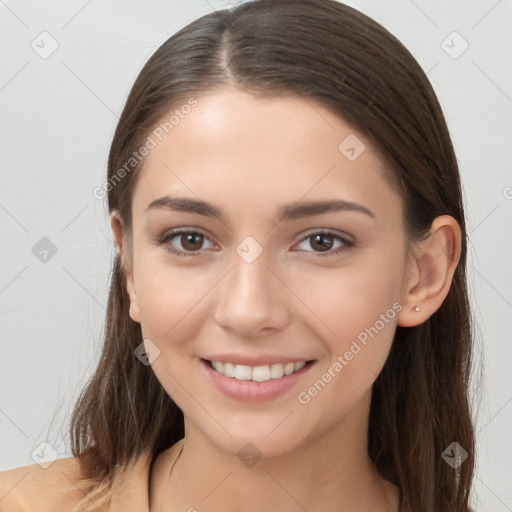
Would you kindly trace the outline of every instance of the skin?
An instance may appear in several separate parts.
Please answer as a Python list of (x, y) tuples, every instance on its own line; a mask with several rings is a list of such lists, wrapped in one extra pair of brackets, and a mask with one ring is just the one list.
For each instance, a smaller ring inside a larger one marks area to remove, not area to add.
[[(413, 244), (404, 232), (403, 203), (381, 157), (364, 136), (322, 105), (295, 97), (262, 99), (226, 86), (199, 97), (197, 106), (147, 155), (132, 198), (133, 231), (123, 232), (117, 211), (111, 215), (112, 230), (125, 267), (132, 320), (140, 322), (144, 338), (152, 341), (161, 352), (151, 366), (163, 387), (184, 412), (186, 433), (183, 452), (168, 480), (170, 465), (179, 451), (176, 445), (158, 457), (150, 484), (151, 510), (250, 511), (398, 511), (398, 489), (380, 477), (367, 453), (367, 430), (372, 384), (386, 361), (397, 325), (410, 326), (422, 323), (439, 307), (447, 293), (460, 253), (460, 231), (455, 220), (445, 215), (434, 220), (429, 238)], [(317, 361), (308, 378), (277, 398), (256, 404), (228, 398), (209, 384), (199, 370), (200, 358), (215, 352), (246, 354), (277, 354)], [(297, 397), (325, 373), (365, 328), (371, 326), (395, 304), (402, 309), (305, 405)], [(333, 211), (278, 222), (275, 215), (284, 204), (339, 198), (366, 207), (374, 216), (355, 211)], [(200, 199), (219, 208), (224, 219), (186, 212), (147, 208), (152, 201), (166, 195)], [(156, 240), (172, 229), (186, 227), (206, 236), (197, 242), (197, 257), (173, 255), (165, 247), (192, 251), (182, 236), (160, 244)], [(354, 134), (367, 146), (357, 159), (351, 162), (337, 148), (349, 134)], [(264, 251), (253, 263), (247, 263), (235, 250), (248, 235), (254, 238)], [(250, 441), (263, 457), (254, 465), (246, 468), (235, 453)], [(354, 243), (346, 246), (335, 236), (326, 240), (335, 244), (326, 254), (310, 235), (328, 230)]]

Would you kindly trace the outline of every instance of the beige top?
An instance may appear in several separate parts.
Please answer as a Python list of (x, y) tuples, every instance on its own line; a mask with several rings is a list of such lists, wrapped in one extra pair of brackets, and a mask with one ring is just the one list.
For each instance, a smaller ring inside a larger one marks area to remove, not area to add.
[[(78, 466), (76, 457), (69, 457), (54, 461), (48, 468), (44, 469), (37, 464), (17, 468), (0, 472), (0, 512), (70, 512), (83, 497), (83, 487), (78, 478)], [(183, 443), (183, 439), (172, 447), (160, 454), (155, 461), (150, 476), (151, 457), (149, 453), (141, 456), (116, 478), (108, 495), (111, 499), (110, 506), (95, 509), (99, 512), (149, 512), (149, 493), (150, 485), (157, 486), (168, 477), (168, 472), (176, 455), (176, 449)]]

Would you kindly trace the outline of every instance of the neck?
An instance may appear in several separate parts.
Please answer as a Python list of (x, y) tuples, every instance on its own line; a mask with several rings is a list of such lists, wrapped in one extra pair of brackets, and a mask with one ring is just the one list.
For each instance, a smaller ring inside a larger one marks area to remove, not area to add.
[(369, 401), (364, 401), (344, 421), (311, 440), (303, 443), (297, 448), (281, 456), (260, 459), (255, 463), (245, 465), (236, 455), (222, 450), (199, 430), (187, 424), (183, 450), (161, 495), (162, 512), (206, 510), (210, 511), (235, 510), (242, 512), (260, 512), (277, 509), (286, 512), (325, 512), (329, 510), (340, 512), (370, 511), (375, 512), (396, 512), (398, 508), (398, 493), (395, 487), (381, 478), (368, 455), (367, 448), (367, 424)]

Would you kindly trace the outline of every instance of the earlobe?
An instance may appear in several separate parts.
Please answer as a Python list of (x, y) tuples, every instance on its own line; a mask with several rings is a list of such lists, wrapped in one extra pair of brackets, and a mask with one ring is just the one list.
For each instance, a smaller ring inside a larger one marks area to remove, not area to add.
[(398, 316), (398, 325), (405, 327), (417, 326), (427, 320), (439, 308), (449, 292), (455, 270), (460, 259), (461, 245), (461, 230), (456, 220), (450, 216), (444, 215), (438, 217), (433, 221), (428, 237), (416, 243), (411, 259), (409, 274), (404, 291), (402, 303), (403, 308)]
[(118, 256), (120, 259), (122, 270), (125, 276), (127, 292), (130, 299), (130, 304), (129, 313), (132, 320), (136, 322), (140, 322), (140, 312), (137, 300), (137, 296), (135, 286), (132, 266), (129, 261), (126, 245), (124, 242), (126, 237), (123, 231), (123, 224), (119, 212), (116, 210), (112, 212), (110, 219), (113, 236)]

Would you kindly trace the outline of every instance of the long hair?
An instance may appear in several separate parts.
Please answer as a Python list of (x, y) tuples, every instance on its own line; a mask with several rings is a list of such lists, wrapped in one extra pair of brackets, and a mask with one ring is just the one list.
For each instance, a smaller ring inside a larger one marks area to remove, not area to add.
[[(230, 10), (215, 11), (187, 25), (166, 41), (149, 59), (134, 82), (111, 144), (106, 185), (109, 212), (119, 211), (124, 229), (131, 230), (131, 199), (144, 161), (133, 157), (163, 117), (200, 94), (228, 84), (262, 97), (296, 96), (322, 103), (370, 139), (389, 166), (404, 198), (406, 233), (412, 238), (424, 235), (437, 215), (452, 215), (462, 228), (461, 255), (449, 293), (439, 309), (424, 324), (408, 328), (398, 327), (388, 358), (373, 386), (368, 436), (368, 452), (381, 474), (400, 488), (400, 512), (468, 512), (474, 468), (474, 435), (469, 398), (472, 340), (466, 278), (467, 237), (458, 167), (443, 113), (428, 79), (408, 50), (382, 26), (354, 9), (332, 0), (254, 0)], [(81, 472), (98, 504), (116, 477), (116, 471), (147, 451), (154, 458), (184, 435), (183, 415), (156, 378), (150, 366), (142, 365), (133, 352), (142, 341), (141, 327), (129, 317), (129, 298), (120, 255), (114, 260), (107, 311), (104, 346), (97, 369), (77, 401), (70, 426), (72, 451), (79, 461)], [(441, 455), (455, 441), (467, 452), (467, 459), (454, 470)]]

